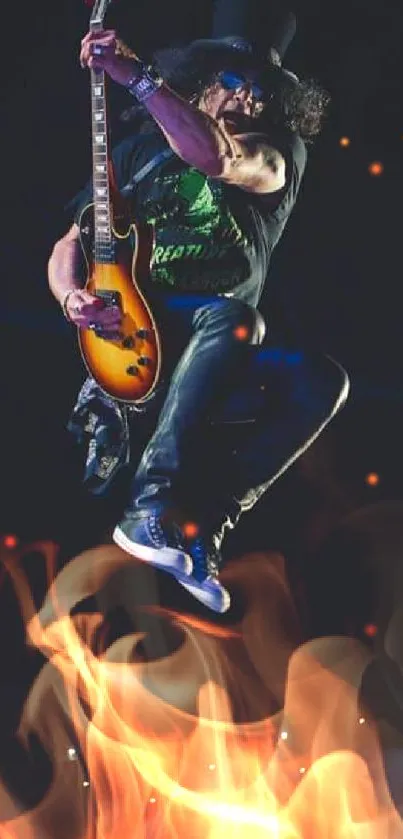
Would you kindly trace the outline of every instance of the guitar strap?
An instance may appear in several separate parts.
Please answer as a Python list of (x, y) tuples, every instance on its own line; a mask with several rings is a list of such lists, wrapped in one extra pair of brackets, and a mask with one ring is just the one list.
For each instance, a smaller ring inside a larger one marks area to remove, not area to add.
[(162, 162), (174, 156), (172, 149), (168, 148), (160, 152), (150, 161), (141, 167), (141, 168), (120, 191), (123, 196), (126, 196), (131, 193), (138, 184), (158, 165)]

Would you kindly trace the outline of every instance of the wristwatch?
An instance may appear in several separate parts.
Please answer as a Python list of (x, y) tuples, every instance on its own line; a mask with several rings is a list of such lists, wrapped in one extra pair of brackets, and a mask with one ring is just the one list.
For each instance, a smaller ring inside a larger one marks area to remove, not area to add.
[(141, 62), (139, 68), (140, 72), (138, 73), (129, 80), (126, 86), (128, 90), (140, 103), (144, 102), (158, 90), (163, 85), (163, 79), (155, 68), (151, 66), (148, 66)]

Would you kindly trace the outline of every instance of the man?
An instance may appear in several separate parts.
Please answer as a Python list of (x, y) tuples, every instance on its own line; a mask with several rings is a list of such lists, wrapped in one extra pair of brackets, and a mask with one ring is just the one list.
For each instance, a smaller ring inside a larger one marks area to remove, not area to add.
[[(150, 71), (118, 40), (112, 29), (88, 34), (82, 39), (81, 66), (103, 70), (116, 82), (127, 88), (154, 123), (151, 131), (126, 140), (113, 153), (116, 182), (121, 191), (145, 165), (168, 147), (174, 155), (160, 164), (133, 190), (133, 213), (154, 223), (156, 239), (150, 275), (151, 299), (171, 326), (171, 338), (164, 343), (172, 363), (162, 408), (134, 476), (126, 512), (114, 531), (113, 538), (125, 551), (174, 575), (180, 584), (211, 609), (221, 613), (228, 609), (231, 597), (218, 578), (221, 560), (220, 546), (225, 527), (233, 527), (242, 511), (250, 509), (273, 480), (305, 449), (343, 403), (347, 393), (347, 377), (342, 369), (328, 361), (313, 365), (301, 355), (268, 354), (265, 364), (273, 369), (264, 385), (248, 366), (252, 347), (262, 342), (266, 328), (257, 307), (264, 285), (271, 255), (295, 203), (306, 162), (306, 148), (300, 133), (308, 140), (319, 131), (326, 96), (316, 87), (302, 82), (281, 67), (281, 57), (272, 49), (270, 60), (262, 59), (244, 39), (231, 37), (196, 42), (167, 56), (161, 55), (162, 76)], [(111, 339), (119, 329), (122, 314), (116, 306), (104, 306), (83, 288), (78, 272), (80, 211), (92, 196), (90, 186), (79, 199), (75, 223), (55, 246), (49, 262), (49, 285), (69, 321), (81, 328), (95, 328)], [(222, 450), (210, 465), (210, 473), (200, 461), (203, 435), (213, 413), (236, 389), (238, 381), (250, 385), (250, 400), (271, 380), (278, 383), (283, 377), (290, 394), (283, 410), (270, 408), (240, 445), (236, 469)]]

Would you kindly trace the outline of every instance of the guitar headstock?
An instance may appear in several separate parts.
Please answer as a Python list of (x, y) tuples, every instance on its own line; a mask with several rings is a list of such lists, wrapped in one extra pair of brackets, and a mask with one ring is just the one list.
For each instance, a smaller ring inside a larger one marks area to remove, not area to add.
[(102, 27), (106, 12), (112, 0), (96, 0), (92, 5), (92, 9), (90, 21), (90, 28), (100, 28)]

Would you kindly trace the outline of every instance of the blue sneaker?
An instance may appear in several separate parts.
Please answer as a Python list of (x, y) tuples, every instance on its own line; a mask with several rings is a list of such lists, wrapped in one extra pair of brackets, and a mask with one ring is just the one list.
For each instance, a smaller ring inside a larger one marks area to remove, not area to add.
[(212, 541), (209, 545), (201, 538), (195, 538), (186, 544), (193, 561), (193, 571), (189, 577), (178, 579), (182, 586), (204, 605), (213, 611), (220, 613), (226, 612), (230, 606), (231, 602), (230, 594), (218, 579), (219, 570), (222, 560), (220, 552)]
[(192, 573), (193, 563), (190, 553), (183, 547), (183, 537), (179, 528), (174, 523), (164, 524), (158, 515), (151, 513), (144, 515), (127, 516), (115, 527), (112, 538), (121, 549), (133, 556), (149, 563), (155, 567), (168, 572), (181, 581), (182, 577), (187, 577)]

